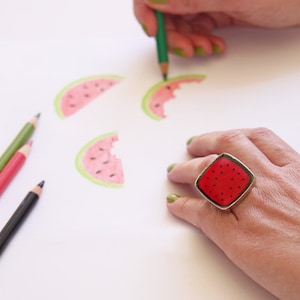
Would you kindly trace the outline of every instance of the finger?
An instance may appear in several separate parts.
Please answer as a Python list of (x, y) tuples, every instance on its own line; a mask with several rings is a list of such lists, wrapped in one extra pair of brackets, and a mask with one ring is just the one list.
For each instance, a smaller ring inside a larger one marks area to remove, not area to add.
[(177, 198), (172, 196), (167, 198), (168, 199), (167, 206), (170, 212), (177, 217), (193, 225), (198, 228), (209, 238), (226, 253), (230, 246), (228, 243), (232, 242), (231, 236), (234, 235), (235, 228), (237, 227), (237, 220), (234, 214), (230, 211), (225, 212), (221, 211), (212, 205), (207, 201), (203, 199), (199, 199), (190, 197), (181, 197)]
[(299, 159), (299, 153), (297, 152), (289, 145), (278, 136), (272, 131), (266, 128), (257, 128), (255, 129), (244, 129), (245, 133), (255, 146), (274, 164), (278, 166), (284, 166), (289, 164), (296, 160), (297, 162)]
[[(224, 52), (225, 48), (225, 43), (222, 39), (217, 37), (210, 34), (197, 34), (197, 32), (204, 32), (204, 28), (200, 29), (193, 22), (189, 22), (183, 18), (173, 17), (169, 16), (171, 15), (167, 15), (167, 29), (174, 31), (188, 39), (189, 39), (189, 48), (187, 48), (187, 39), (184, 45), (179, 45), (182, 47), (180, 48), (176, 45), (178, 42), (178, 37), (174, 37), (174, 45), (173, 49), (181, 49), (182, 51), (182, 56), (189, 57), (193, 54), (203, 55), (207, 55), (211, 54), (215, 52), (220, 53)], [(194, 49), (194, 53), (192, 53), (190, 45), (192, 45)]]
[(193, 56), (194, 54), (194, 47), (192, 41), (187, 37), (185, 35), (173, 30), (167, 30), (167, 40), (169, 51), (174, 54), (184, 57), (189, 58)]
[(155, 0), (145, 0), (144, 2), (148, 5), (154, 9), (173, 14), (191, 14), (199, 12), (205, 12), (224, 11), (227, 6), (225, 5), (224, 1), (220, 0), (203, 1), (195, 0), (187, 0), (183, 1), (173, 0), (163, 0), (159, 1)]
[(193, 45), (195, 50), (195, 53), (199, 55), (208, 55), (214, 53), (222, 53), (224, 52), (226, 47), (225, 43), (222, 39), (217, 37), (213, 35), (208, 34), (204, 35), (200, 35), (192, 33), (193, 34), (187, 34)]
[(157, 24), (155, 15), (152, 9), (145, 5), (143, 0), (134, 0), (134, 12), (135, 16), (148, 36), (155, 36), (157, 31)]
[(169, 169), (168, 175), (168, 179), (173, 182), (175, 183), (186, 184), (193, 184), (200, 173), (218, 156), (216, 155), (210, 155), (205, 157), (197, 158), (184, 162), (174, 165), (170, 171)]
[(257, 128), (253, 129), (246, 129), (232, 130), (208, 133), (192, 139), (192, 141), (188, 146), (188, 150), (192, 155), (199, 156), (204, 156), (213, 153), (219, 154), (223, 152), (228, 152), (235, 156), (247, 164), (251, 163), (258, 166), (264, 165), (267, 161), (278, 166), (283, 166), (298, 158), (299, 160), (299, 154), (272, 132), (265, 128)]
[(209, 32), (216, 28), (226, 27), (233, 24), (233, 19), (227, 15), (223, 13), (201, 13), (197, 15), (197, 18), (194, 18), (194, 23), (200, 25), (206, 29)]
[(246, 135), (245, 131), (241, 129), (236, 130), (218, 131), (205, 134), (193, 138), (189, 143), (187, 147), (188, 152), (193, 155), (203, 157), (212, 154), (220, 154), (226, 152), (234, 156), (240, 160), (248, 166), (255, 174), (259, 174), (263, 175), (265, 169), (269, 170), (271, 166), (270, 162), (267, 158)]

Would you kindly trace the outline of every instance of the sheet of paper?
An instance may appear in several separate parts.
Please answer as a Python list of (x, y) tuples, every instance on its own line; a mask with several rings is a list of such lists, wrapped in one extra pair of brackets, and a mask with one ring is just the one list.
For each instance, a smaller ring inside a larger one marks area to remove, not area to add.
[[(246, 127), (269, 127), (299, 151), (299, 93), (300, 67), (298, 30), (288, 30), (284, 35), (279, 32), (241, 30), (224, 32), (230, 46), (228, 53), (219, 57), (186, 59), (171, 57), (170, 77), (194, 74), (204, 75), (205, 79), (200, 83), (184, 83), (175, 93), (175, 97), (164, 105), (166, 117), (158, 121), (150, 117), (142, 110), (142, 99), (151, 87), (161, 81), (154, 48), (154, 41), (150, 39), (109, 39), (62, 42), (2, 42), (0, 49), (0, 96), (1, 100), (0, 121), (0, 147), (3, 151), (24, 123), (37, 113), (41, 113), (39, 124), (32, 138), (33, 142), (32, 150), (25, 165), (0, 199), (0, 226), (2, 227), (29, 189), (44, 178), (46, 182), (41, 199), (2, 255), (0, 272), (1, 294), (4, 300), (18, 299), (25, 295), (27, 299), (141, 299), (223, 299), (275, 299), (235, 267), (216, 246), (197, 230), (170, 215), (164, 205), (168, 193), (193, 193), (189, 188), (170, 184), (166, 178), (166, 169), (170, 164), (188, 159), (185, 149), (186, 141), (192, 136), (209, 131)], [(123, 188), (113, 188), (95, 184), (80, 174), (75, 165), (76, 156), (82, 147), (95, 138), (110, 132), (117, 132), (118, 139), (112, 152), (121, 160), (124, 175)], [(63, 119), (59, 117), (54, 108), (54, 100), (60, 90), (70, 83), (81, 78), (101, 74), (121, 76), (122, 80), (72, 115)]]

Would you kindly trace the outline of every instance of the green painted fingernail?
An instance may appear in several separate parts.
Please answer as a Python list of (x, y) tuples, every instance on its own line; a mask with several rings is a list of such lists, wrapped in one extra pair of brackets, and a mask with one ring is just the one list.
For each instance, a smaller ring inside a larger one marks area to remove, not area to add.
[(191, 137), (191, 138), (187, 140), (187, 145), (191, 144), (191, 143), (194, 138), (195, 137)]
[(167, 3), (167, 0), (149, 0), (150, 3), (159, 4), (163, 4)]
[(141, 24), (143, 31), (148, 35), (147, 31), (147, 27), (143, 24)]
[(176, 194), (171, 194), (167, 196), (167, 202), (170, 203), (174, 203), (179, 197), (180, 199), (180, 196)]
[(220, 46), (216, 45), (213, 45), (213, 52), (216, 54), (220, 54), (221, 53), (221, 49)]
[(173, 48), (171, 51), (172, 53), (176, 55), (181, 57), (185, 57), (185, 54), (183, 50), (179, 48)]
[(167, 171), (168, 173), (173, 169), (176, 164), (177, 163), (175, 163), (171, 164), (169, 167), (168, 165)]
[(201, 47), (195, 47), (195, 49), (194, 50), (196, 55), (198, 55), (202, 56), (206, 55), (206, 54), (205, 50)]

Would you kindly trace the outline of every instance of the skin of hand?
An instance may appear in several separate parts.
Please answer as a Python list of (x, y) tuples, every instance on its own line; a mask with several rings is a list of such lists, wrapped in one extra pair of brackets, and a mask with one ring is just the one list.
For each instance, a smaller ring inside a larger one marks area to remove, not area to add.
[[(265, 128), (256, 128), (213, 132), (194, 137), (188, 141), (187, 152), (193, 156), (191, 160), (171, 165), (168, 169), (168, 179), (173, 183), (191, 185), (191, 196), (179, 196), (173, 193), (167, 197), (167, 207), (172, 214), (198, 228), (212, 240), (225, 254), (233, 263), (259, 284), (279, 298), (293, 300), (299, 299), (300, 291), (299, 279), (300, 273), (300, 155), (286, 143), (271, 131)], [(254, 187), (245, 198), (238, 202), (228, 210), (222, 211), (213, 205), (192, 188), (197, 177), (202, 170), (220, 154), (224, 152), (231, 153), (250, 168), (256, 177)]]
[(221, 53), (225, 51), (225, 42), (220, 38), (211, 34), (213, 29), (234, 25), (241, 26), (253, 26), (265, 28), (284, 28), (300, 25), (300, 0), (253, 0), (165, 0), (133, 0), (134, 12), (137, 19), (149, 36), (155, 36), (157, 29), (157, 25), (155, 17), (154, 9), (165, 13), (165, 24), (167, 35), (167, 41), (170, 52), (185, 57), (191, 57), (194, 55), (208, 55), (214, 53)]

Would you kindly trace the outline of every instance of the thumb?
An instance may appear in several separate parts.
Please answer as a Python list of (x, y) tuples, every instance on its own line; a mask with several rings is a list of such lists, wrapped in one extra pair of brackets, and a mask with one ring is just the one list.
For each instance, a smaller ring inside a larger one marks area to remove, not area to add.
[(184, 196), (180, 196), (175, 194), (167, 195), (167, 206), (170, 212), (177, 217), (193, 225), (198, 228), (209, 238), (218, 246), (223, 250), (226, 244), (228, 244), (228, 239), (230, 239), (230, 232), (232, 232), (235, 224), (233, 214), (228, 212), (224, 213), (204, 199), (199, 199), (191, 197)]
[(226, 6), (225, 1), (219, 0), (188, 0), (184, 1), (180, 0), (144, 0), (145, 4), (156, 10), (167, 13), (172, 14), (193, 14), (203, 12), (222, 12)]

